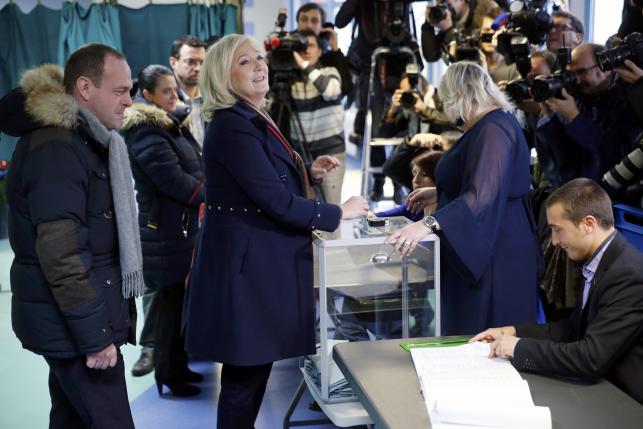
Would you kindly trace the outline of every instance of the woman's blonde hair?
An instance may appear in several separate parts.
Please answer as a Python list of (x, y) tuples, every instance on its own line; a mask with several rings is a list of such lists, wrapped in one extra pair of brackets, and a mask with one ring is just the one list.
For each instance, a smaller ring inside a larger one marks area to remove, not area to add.
[(237, 34), (231, 34), (223, 37), (208, 49), (199, 78), (199, 85), (200, 93), (203, 99), (202, 114), (206, 121), (210, 121), (217, 110), (228, 108), (235, 104), (239, 99), (234, 93), (231, 82), (231, 73), (233, 61), (233, 57), (237, 49), (246, 42), (250, 42), (253, 46), (257, 46), (254, 40), (248, 36)]
[(462, 61), (450, 65), (440, 82), (438, 92), (443, 102), (444, 112), (449, 119), (454, 122), (459, 116), (466, 122), (484, 111), (496, 107), (508, 112), (514, 112), (514, 107), (503, 93), (493, 81), (485, 69), (473, 62), (467, 61)]

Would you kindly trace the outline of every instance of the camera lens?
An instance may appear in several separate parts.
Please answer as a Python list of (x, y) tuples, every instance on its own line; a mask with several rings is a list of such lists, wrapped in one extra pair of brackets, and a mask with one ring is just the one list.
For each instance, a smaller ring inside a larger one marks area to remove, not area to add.
[(531, 93), (535, 101), (541, 102), (553, 97), (561, 97), (561, 92), (564, 87), (568, 91), (572, 90), (576, 84), (576, 79), (573, 73), (565, 71), (545, 77), (540, 77), (535, 79), (531, 87)]
[(530, 85), (531, 82), (526, 79), (518, 79), (509, 83), (506, 88), (506, 92), (513, 101), (517, 103), (525, 100), (531, 98)]
[(414, 107), (415, 103), (415, 98), (413, 92), (414, 91), (406, 91), (401, 95), (400, 102), (401, 106), (405, 109), (411, 109)]
[(597, 64), (601, 71), (605, 72), (612, 70), (617, 67), (623, 65), (624, 61), (631, 58), (631, 54), (630, 50), (628, 46), (623, 44), (612, 49), (597, 53), (596, 56)]

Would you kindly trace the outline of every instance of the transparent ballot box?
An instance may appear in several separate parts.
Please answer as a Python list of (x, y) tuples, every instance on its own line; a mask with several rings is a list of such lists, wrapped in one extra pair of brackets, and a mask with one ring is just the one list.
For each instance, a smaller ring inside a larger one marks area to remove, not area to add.
[(389, 233), (412, 222), (403, 217), (391, 217), (377, 223), (382, 226), (369, 226), (366, 219), (355, 221), (342, 221), (338, 229), (331, 233), (315, 231), (313, 243), (315, 274), (314, 281), (316, 300), (318, 347), (316, 355), (303, 358), (302, 370), (306, 383), (313, 394), (326, 403), (339, 403), (357, 400), (341, 372), (332, 359), (332, 347), (339, 342), (440, 336), (439, 247), (439, 238), (432, 234), (426, 236), (408, 257), (403, 257), (395, 251), (393, 245), (384, 243)]

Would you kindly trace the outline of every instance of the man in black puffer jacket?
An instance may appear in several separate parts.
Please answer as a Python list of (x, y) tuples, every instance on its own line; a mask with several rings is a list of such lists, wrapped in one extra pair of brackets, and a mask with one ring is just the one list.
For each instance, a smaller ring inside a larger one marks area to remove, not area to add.
[(137, 233), (132, 178), (124, 142), (113, 130), (121, 126), (124, 109), (132, 103), (128, 92), (132, 84), (128, 64), (120, 53), (105, 45), (86, 45), (71, 56), (66, 65), (64, 79), (58, 66), (49, 65), (30, 70), (22, 78), (20, 86), (0, 100), (0, 130), (20, 138), (14, 153), (7, 179), (10, 243), (15, 256), (11, 269), (12, 326), (24, 348), (44, 356), (50, 368), (49, 386), (52, 403), (49, 427), (134, 428), (125, 383), (123, 361), (119, 346), (134, 341), (136, 315), (133, 297), (141, 293), (143, 288), (140, 244)]

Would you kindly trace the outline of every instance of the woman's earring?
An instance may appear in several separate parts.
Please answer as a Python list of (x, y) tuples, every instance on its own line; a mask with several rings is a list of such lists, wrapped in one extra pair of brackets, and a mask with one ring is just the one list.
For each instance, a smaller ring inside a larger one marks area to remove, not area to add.
[(455, 124), (458, 128), (464, 124), (464, 122), (463, 118), (459, 115), (456, 117)]

